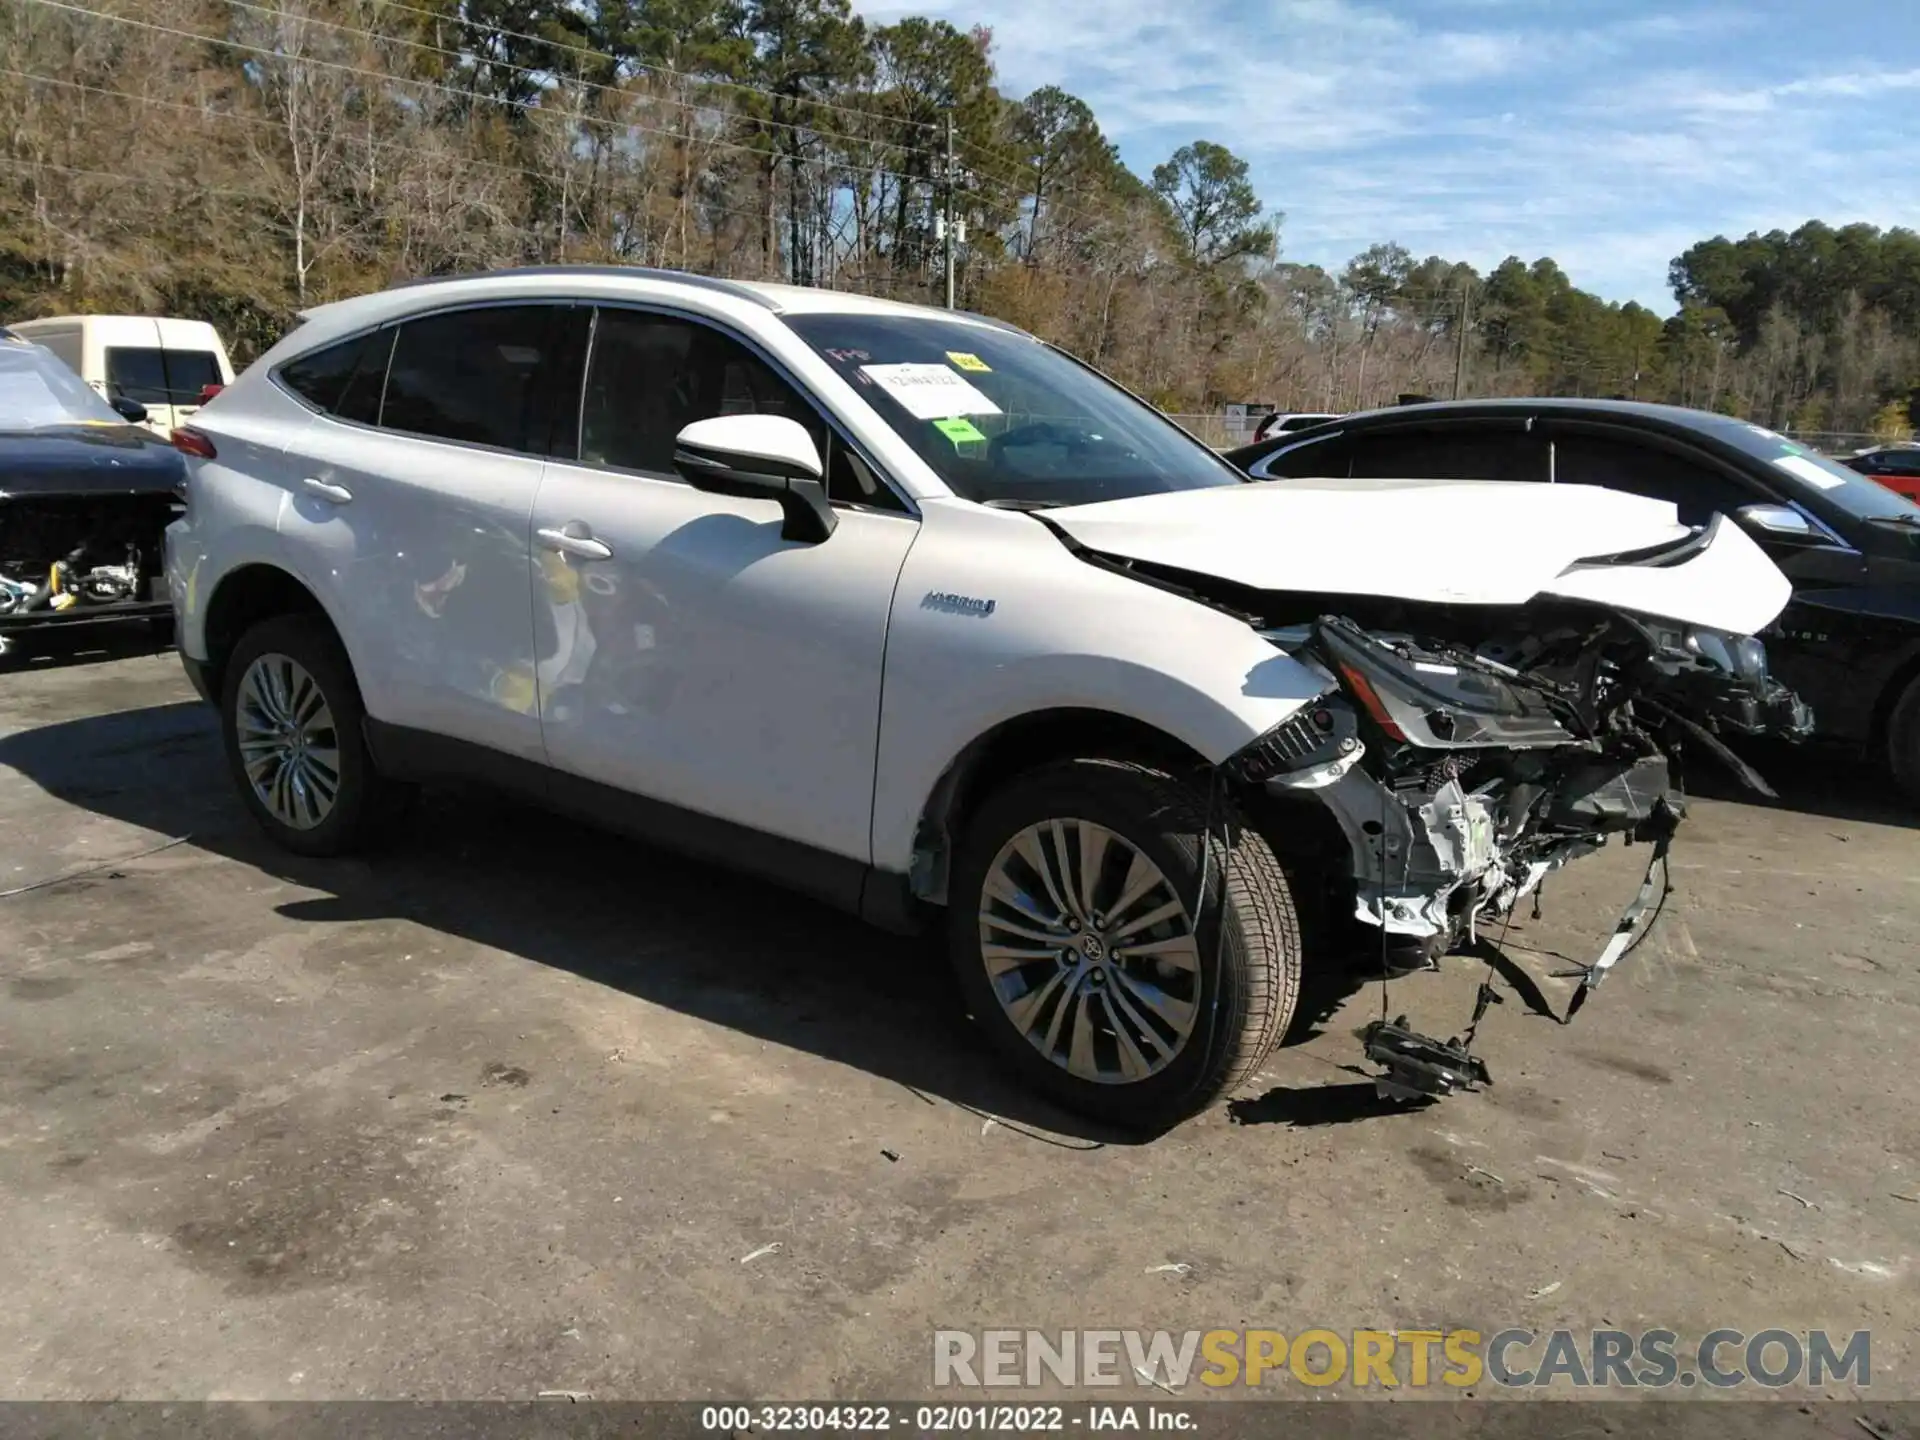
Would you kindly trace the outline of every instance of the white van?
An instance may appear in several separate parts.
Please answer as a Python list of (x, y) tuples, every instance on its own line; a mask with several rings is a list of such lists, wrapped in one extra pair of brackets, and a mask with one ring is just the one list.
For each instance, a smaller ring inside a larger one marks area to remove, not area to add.
[(53, 317), (17, 322), (7, 326), (13, 333), (53, 352), (107, 400), (130, 399), (147, 407), (146, 427), (164, 436), (194, 413), (208, 396), (206, 387), (230, 384), (234, 374), (227, 351), (213, 326), (203, 321), (141, 316), (86, 315)]

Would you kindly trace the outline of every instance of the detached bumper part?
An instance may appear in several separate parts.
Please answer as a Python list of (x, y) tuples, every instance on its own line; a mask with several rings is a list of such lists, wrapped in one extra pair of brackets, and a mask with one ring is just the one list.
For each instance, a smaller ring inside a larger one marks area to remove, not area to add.
[(1375, 1078), (1376, 1092), (1383, 1099), (1410, 1101), (1443, 1097), (1457, 1090), (1471, 1091), (1494, 1082), (1484, 1062), (1469, 1053), (1464, 1042), (1458, 1039), (1442, 1042), (1409, 1029), (1404, 1015), (1392, 1023), (1381, 1019), (1368, 1025), (1362, 1036), (1367, 1059), (1384, 1067), (1386, 1073)]

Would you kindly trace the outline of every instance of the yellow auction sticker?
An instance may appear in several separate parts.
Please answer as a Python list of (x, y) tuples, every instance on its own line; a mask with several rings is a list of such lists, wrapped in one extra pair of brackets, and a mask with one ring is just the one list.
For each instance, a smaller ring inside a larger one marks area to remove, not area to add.
[(991, 373), (991, 367), (976, 355), (965, 352), (950, 352), (946, 353), (948, 361), (959, 370), (976, 373)]

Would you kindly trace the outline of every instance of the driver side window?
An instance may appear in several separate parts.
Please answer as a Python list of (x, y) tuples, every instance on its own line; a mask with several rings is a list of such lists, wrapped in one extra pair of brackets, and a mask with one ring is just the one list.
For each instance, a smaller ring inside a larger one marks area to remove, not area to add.
[(583, 395), (580, 454), (582, 463), (675, 478), (672, 459), (679, 431), (698, 420), (744, 414), (780, 415), (806, 427), (824, 461), (829, 500), (899, 510), (903, 508), (891, 490), (840, 439), (814, 406), (746, 346), (705, 324), (647, 312), (607, 308), (598, 313)]

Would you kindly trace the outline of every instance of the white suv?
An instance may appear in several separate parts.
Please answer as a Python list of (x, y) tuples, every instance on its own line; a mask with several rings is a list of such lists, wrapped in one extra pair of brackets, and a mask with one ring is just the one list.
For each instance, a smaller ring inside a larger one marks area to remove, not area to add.
[[(1067, 1105), (1148, 1129), (1172, 1122), (1244, 1080), (1291, 1020), (1306, 965), (1337, 964), (1352, 924), (1375, 963), (1426, 964), (1475, 923), (1508, 910), (1547, 870), (1618, 832), (1665, 835), (1673, 819), (1667, 756), (1683, 725), (1764, 727), (1789, 710), (1749, 636), (1783, 607), (1788, 584), (1737, 528), (1690, 531), (1661, 503), (1587, 487), (1415, 482), (1251, 483), (1165, 418), (1057, 349), (988, 319), (833, 293), (630, 269), (564, 267), (426, 282), (318, 308), (175, 435), (191, 466), (189, 510), (168, 532), (169, 576), (186, 667), (220, 712), (239, 793), (269, 835), (302, 854), (337, 854), (374, 836), (414, 781), (478, 776), (608, 826), (765, 875), (902, 931), (940, 922), (973, 1012), (1015, 1064)], [(1458, 1080), (1396, 1031), (1375, 1054), (1427, 1090)]]

